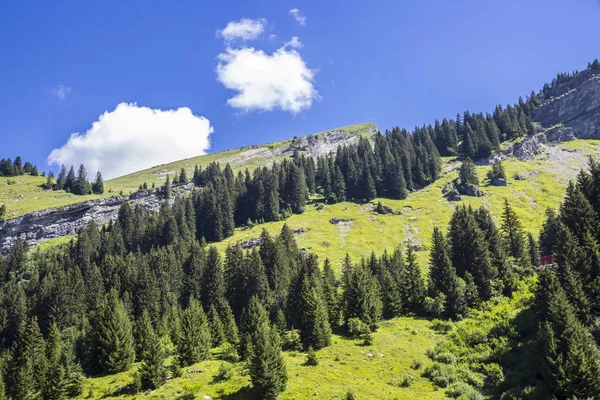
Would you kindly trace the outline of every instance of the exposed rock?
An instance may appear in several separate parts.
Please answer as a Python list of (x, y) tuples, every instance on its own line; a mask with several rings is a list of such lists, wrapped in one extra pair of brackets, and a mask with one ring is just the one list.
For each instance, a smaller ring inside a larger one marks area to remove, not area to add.
[(572, 129), (574, 137), (584, 139), (600, 139), (600, 75), (597, 71), (586, 69), (566, 82), (551, 89), (541, 96), (542, 104), (535, 109), (532, 114), (533, 119), (545, 127), (551, 127), (559, 124)]
[(544, 146), (546, 139), (544, 135), (535, 135), (537, 136), (526, 137), (522, 139), (519, 143), (515, 144), (512, 148), (507, 151), (510, 152), (506, 155), (511, 155), (517, 158), (522, 161), (527, 161), (533, 159), (537, 155), (543, 152), (545, 147)]
[(244, 249), (252, 249), (252, 248), (260, 246), (262, 243), (262, 239), (260, 238), (253, 238), (248, 240), (247, 240), (240, 243), (240, 246)]
[(527, 179), (527, 175), (524, 173), (517, 173), (514, 178), (515, 180), (522, 181)]
[(482, 197), (484, 196), (484, 192), (477, 186), (469, 184), (462, 184), (459, 177), (455, 181), (455, 190), (457, 190), (461, 195), (465, 195), (475, 197)]
[(567, 127), (560, 126), (553, 128), (549, 129), (545, 134), (548, 142), (557, 143), (565, 142), (575, 140), (575, 132), (573, 128)]
[(455, 190), (450, 191), (447, 197), (447, 200), (450, 201), (462, 201), (462, 197), (458, 190), (454, 189)]
[(291, 229), (292, 233), (297, 234), (299, 234), (307, 232), (311, 229), (303, 227), (301, 228), (293, 228)]
[(390, 214), (394, 214), (395, 213), (393, 209), (390, 207), (386, 205), (387, 206), (383, 206), (383, 207), (386, 212), (386, 213)]
[[(99, 227), (117, 218), (119, 209), (123, 203), (129, 202), (133, 205), (137, 205), (151, 211), (159, 211), (162, 200), (157, 197), (154, 190), (151, 189), (135, 193), (128, 197), (113, 197), (89, 201), (65, 207), (60, 209), (52, 208), (35, 212), (0, 223), (0, 253), (6, 254), (18, 238), (25, 239), (31, 247), (50, 239), (77, 234), (82, 228), (92, 221)], [(193, 188), (193, 184), (182, 186), (174, 187), (173, 191), (174, 197), (180, 196), (190, 192)]]
[(494, 186), (507, 186), (507, 184), (506, 179), (497, 177), (493, 177), (491, 180), (491, 184)]
[(332, 217), (330, 220), (330, 223), (333, 224), (339, 224), (345, 222), (350, 222), (353, 220), (349, 220), (341, 219), (336, 217)]

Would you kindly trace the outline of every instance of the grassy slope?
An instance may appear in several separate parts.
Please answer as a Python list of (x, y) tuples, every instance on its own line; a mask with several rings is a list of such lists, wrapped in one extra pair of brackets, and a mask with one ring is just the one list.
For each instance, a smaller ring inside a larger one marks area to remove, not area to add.
[[(444, 167), (446, 171), (440, 179), (425, 189), (412, 193), (404, 200), (375, 199), (397, 210), (403, 211), (403, 215), (379, 215), (371, 211), (371, 206), (346, 203), (327, 205), (320, 211), (313, 206), (308, 206), (305, 214), (292, 216), (285, 222), (292, 228), (309, 228), (308, 232), (300, 234), (297, 238), (299, 246), (317, 254), (322, 260), (327, 256), (338, 270), (346, 252), (355, 258), (369, 255), (372, 250), (379, 254), (385, 250), (391, 251), (405, 240), (424, 245), (424, 251), (417, 252), (422, 267), (426, 267), (429, 242), (434, 226), (446, 227), (455, 207), (462, 203), (449, 203), (443, 197), (441, 191), (445, 185), (457, 176), (457, 171), (453, 170), (454, 162), (450, 159), (445, 159)], [(557, 208), (563, 198), (566, 184), (584, 164), (586, 155), (600, 156), (600, 141), (575, 141), (559, 145), (553, 152), (567, 156), (566, 163), (557, 164), (544, 153), (533, 160), (525, 162), (512, 158), (503, 162), (508, 178), (508, 187), (488, 186), (486, 175), (490, 168), (485, 166), (477, 167), (477, 171), (486, 196), (479, 198), (463, 196), (463, 202), (474, 207), (485, 205), (491, 212), (498, 224), (505, 198), (509, 200), (527, 231), (537, 232), (543, 222), (545, 210), (549, 207)], [(216, 245), (223, 250), (230, 244), (259, 236), (264, 227), (272, 234), (278, 233), (284, 222), (275, 222), (256, 226), (251, 229), (237, 229), (235, 235)], [(353, 220), (351, 224), (335, 225), (329, 222), (332, 217)], [(526, 174), (527, 180), (518, 181), (512, 178), (518, 173)], [(573, 154), (569, 150), (578, 151)]]
[[(398, 318), (390, 321), (383, 322), (381, 327), (374, 335), (374, 342), (372, 346), (363, 347), (361, 341), (351, 340), (335, 335), (332, 339), (332, 345), (318, 352), (319, 365), (315, 367), (303, 366), (306, 358), (305, 354), (294, 352), (284, 352), (289, 378), (288, 388), (279, 398), (283, 400), (291, 400), (313, 398), (342, 399), (348, 390), (352, 390), (358, 399), (440, 399), (444, 398), (443, 392), (412, 368), (415, 361), (424, 365), (429, 362), (424, 351), (433, 347), (442, 337), (429, 330), (429, 322), (408, 318)], [(244, 374), (239, 364), (235, 366), (235, 376), (229, 381), (216, 383), (211, 380), (219, 368), (221, 361), (211, 360), (187, 368), (192, 370), (203, 369), (204, 373), (184, 373), (182, 377), (169, 382), (155, 392), (128, 396), (118, 394), (119, 388), (127, 385), (131, 382), (135, 367), (125, 373), (86, 380), (84, 392), (81, 398), (95, 399), (104, 398), (177, 398), (187, 391), (191, 392), (200, 399), (207, 395), (213, 398), (236, 399), (247, 399), (245, 389), (250, 383), (249, 377)], [(411, 386), (403, 389), (397, 384), (408, 375), (413, 376), (414, 380)], [(374, 357), (368, 358), (370, 352)]]
[[(31, 212), (49, 208), (58, 208), (91, 200), (115, 195), (122, 191), (126, 194), (136, 191), (141, 183), (147, 182), (150, 187), (153, 182), (157, 185), (163, 185), (167, 174), (179, 173), (184, 167), (191, 178), (195, 165), (205, 166), (214, 161), (218, 161), (223, 165), (230, 163), (234, 171), (247, 168), (253, 169), (258, 166), (269, 164), (275, 161), (280, 161), (285, 157), (291, 156), (292, 152), (286, 152), (285, 155), (270, 156), (269, 149), (280, 149), (290, 145), (293, 139), (289, 139), (284, 141), (261, 145), (257, 145), (215, 153), (179, 161), (151, 168), (105, 182), (105, 193), (101, 196), (77, 196), (61, 191), (43, 191), (40, 186), (46, 182), (46, 177), (23, 176), (6, 178), (0, 178), (0, 204), (6, 204), (8, 212), (7, 218), (14, 218)], [(350, 135), (370, 136), (375, 128), (374, 123), (366, 123), (337, 128), (332, 131), (343, 131)], [(9, 180), (15, 180), (17, 184), (7, 185)]]

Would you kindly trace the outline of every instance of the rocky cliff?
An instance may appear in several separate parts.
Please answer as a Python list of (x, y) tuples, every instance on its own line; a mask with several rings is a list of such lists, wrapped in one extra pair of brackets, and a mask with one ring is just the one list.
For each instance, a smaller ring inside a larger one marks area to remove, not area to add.
[[(114, 197), (86, 202), (58, 209), (46, 209), (0, 223), (0, 253), (4, 255), (8, 252), (18, 238), (24, 239), (33, 246), (48, 240), (75, 234), (91, 221), (101, 226), (116, 218), (120, 207), (123, 203), (128, 201), (133, 205), (138, 205), (148, 210), (157, 211), (160, 207), (162, 200), (156, 195), (153, 189), (132, 194), (128, 197)], [(189, 192), (193, 189), (193, 184), (173, 188), (174, 195), (182, 195)]]
[(548, 128), (560, 124), (573, 130), (574, 137), (584, 139), (600, 139), (600, 69), (587, 69), (576, 75), (568, 81), (551, 89), (541, 96), (541, 104), (532, 114), (534, 121), (539, 122), (543, 127)]

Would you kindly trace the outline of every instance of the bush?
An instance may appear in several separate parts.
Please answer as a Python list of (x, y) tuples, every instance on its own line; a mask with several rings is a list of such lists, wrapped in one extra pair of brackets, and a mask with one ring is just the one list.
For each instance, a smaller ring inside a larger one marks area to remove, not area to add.
[(356, 400), (356, 398), (352, 390), (348, 390), (347, 394), (346, 392), (345, 400)]
[(289, 330), (283, 337), (283, 344), (282, 346), (284, 350), (289, 351), (302, 351), (302, 344), (299, 332), (298, 330)]
[(435, 362), (424, 369), (422, 376), (427, 378), (431, 380), (434, 384), (440, 387), (444, 388), (457, 381), (456, 370), (455, 366), (443, 364)]
[(176, 360), (173, 360), (173, 361), (169, 366), (168, 368), (172, 378), (178, 378), (182, 376), (183, 375), (182, 370)]
[(453, 329), (454, 325), (451, 321), (445, 321), (438, 319), (433, 319), (431, 323), (431, 329), (437, 332), (438, 333), (444, 334), (449, 332)]
[(363, 345), (366, 346), (370, 346), (373, 344), (374, 340), (374, 338), (372, 334), (371, 333), (367, 333), (363, 335)]
[(446, 395), (451, 398), (459, 398), (462, 400), (483, 400), (484, 398), (478, 391), (468, 384), (463, 382), (456, 382), (449, 386), (446, 391)]
[(348, 332), (350, 337), (357, 338), (369, 333), (371, 332), (368, 325), (358, 318), (350, 318), (348, 321)]
[(213, 379), (216, 382), (220, 382), (230, 380), (233, 376), (233, 368), (225, 363), (221, 363), (217, 372)]
[(413, 383), (415, 378), (413, 376), (409, 375), (408, 375), (403, 378), (400, 381), (397, 386), (402, 388), (406, 388), (410, 387)]
[(228, 342), (224, 342), (222, 346), (222, 359), (229, 362), (234, 363), (238, 362), (240, 359), (239, 355), (236, 349), (233, 345)]
[(504, 380), (504, 374), (501, 366), (496, 363), (484, 363), (482, 366), (482, 372), (486, 377), (488, 381), (492, 386), (496, 386)]
[(312, 347), (309, 347), (307, 357), (305, 364), (307, 366), (316, 366), (320, 363), (319, 362), (317, 355), (315, 351)]
[(434, 298), (430, 297), (426, 297), (424, 301), (424, 305), (423, 305), (425, 312), (435, 318), (441, 317), (445, 310), (446, 299), (444, 293), (440, 293)]

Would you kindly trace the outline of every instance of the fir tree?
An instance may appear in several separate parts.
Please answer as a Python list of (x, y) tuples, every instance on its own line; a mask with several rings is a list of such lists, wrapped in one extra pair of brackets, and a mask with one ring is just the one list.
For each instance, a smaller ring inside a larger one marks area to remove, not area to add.
[(161, 341), (159, 337), (150, 325), (145, 331), (144, 341), (147, 347), (142, 351), (141, 364), (139, 370), (141, 384), (143, 389), (149, 389), (153, 390), (163, 385), (166, 381), (167, 376), (166, 369), (164, 364), (166, 357)]
[[(104, 193), (104, 184), (101, 172), (99, 170), (96, 175), (96, 177), (95, 181), (92, 185), (92, 192), (95, 194), (99, 195)], [(145, 181), (143, 185), (146, 185)], [(146, 188), (147, 190), (147, 185)]]
[(530, 231), (527, 236), (528, 238), (527, 243), (528, 247), (528, 251), (529, 259), (531, 263), (534, 267), (538, 267), (540, 258), (540, 253), (538, 244), (533, 235)]
[(56, 185), (58, 190), (65, 190), (65, 187), (67, 179), (67, 171), (65, 166), (64, 163), (61, 167), (61, 170), (58, 177)]
[(530, 263), (526, 262), (527, 258), (525, 244), (525, 236), (521, 226), (520, 220), (506, 199), (505, 198), (504, 211), (503, 209), (501, 231), (507, 246), (508, 253), (519, 263), (524, 266)]
[(555, 248), (557, 239), (557, 235), (560, 223), (560, 220), (555, 211), (549, 208), (545, 211), (546, 218), (541, 228), (540, 235), (540, 249), (541, 255), (546, 256), (551, 255), (555, 252)]
[(250, 321), (250, 325), (254, 326), (255, 330), (251, 334), (251, 338), (252, 345), (249, 360), (249, 370), (254, 392), (259, 397), (266, 400), (275, 400), (281, 392), (284, 391), (287, 383), (287, 372), (284, 359), (281, 353), (280, 341), (276, 331), (269, 326), (268, 321), (259, 316), (267, 314), (255, 297), (253, 298), (255, 306), (259, 308), (256, 313), (250, 314), (259, 317), (259, 319)]
[(344, 270), (344, 316), (346, 323), (352, 318), (358, 318), (374, 330), (381, 316), (382, 310), (382, 306), (379, 288), (379, 285), (376, 279), (364, 265), (357, 265)]
[(239, 352), (242, 359), (247, 359), (252, 352), (253, 340), (253, 336), (254, 332), (257, 332), (259, 325), (268, 325), (269, 321), (268, 315), (257, 296), (252, 296), (246, 309), (244, 309), (240, 324), (240, 347)]
[(76, 189), (76, 183), (77, 179), (75, 173), (74, 167), (72, 165), (66, 177), (65, 183), (63, 189), (66, 191), (75, 193)]
[(239, 343), (239, 334), (235, 319), (231, 308), (227, 302), (221, 304), (220, 317), (223, 324), (223, 328), (225, 340), (229, 343), (235, 346)]
[(201, 306), (195, 299), (191, 298), (188, 307), (182, 312), (179, 331), (176, 341), (179, 363), (182, 367), (194, 364), (208, 358), (211, 345), (211, 338), (207, 320)]
[(425, 290), (419, 266), (416, 259), (416, 255), (411, 245), (409, 245), (407, 249), (406, 260), (406, 266), (404, 273), (401, 277), (401, 290), (403, 293), (403, 306), (407, 311), (416, 313), (420, 311), (422, 307), (425, 295)]
[(56, 324), (51, 324), (49, 331), (48, 338), (46, 342), (46, 357), (48, 365), (48, 370), (42, 394), (42, 398), (49, 400), (61, 400), (66, 398), (67, 380), (62, 358), (63, 354), (61, 334)]
[(212, 343), (212, 347), (217, 347), (225, 341), (225, 337), (224, 326), (214, 304), (210, 306), (208, 314), (208, 322), (210, 330), (211, 337)]
[(179, 179), (179, 184), (183, 184), (184, 185), (188, 183), (188, 179), (187, 174), (185, 168), (182, 167), (180, 172)]
[(323, 267), (323, 297), (327, 307), (330, 326), (334, 328), (338, 326), (340, 321), (339, 304), (339, 300), (337, 292), (337, 282), (329, 260), (326, 258)]
[(306, 348), (311, 347), (315, 349), (319, 349), (329, 345), (331, 338), (331, 329), (328, 318), (327, 309), (316, 287), (310, 284), (309, 279), (305, 278), (302, 283), (301, 300), (301, 319), (300, 331), (303, 344)]
[(126, 371), (131, 365), (135, 358), (135, 350), (133, 339), (131, 322), (122, 301), (118, 297), (117, 292), (113, 290), (106, 295), (97, 312), (92, 325), (91, 336), (92, 358), (89, 362), (101, 372), (109, 374)]
[(459, 177), (461, 181), (461, 184), (466, 185), (472, 185), (477, 186), (479, 185), (479, 181), (476, 170), (474, 164), (470, 158), (466, 158), (463, 162), (460, 168), (459, 173)]
[(148, 347), (147, 339), (151, 336), (151, 330), (153, 330), (152, 323), (148, 312), (145, 308), (136, 322), (135, 327), (135, 332), (136, 358), (138, 361), (141, 360), (144, 352)]
[(77, 177), (74, 188), (70, 189), (74, 194), (81, 195), (86, 195), (90, 194), (90, 187), (88, 179), (86, 169), (82, 163), (79, 168)]

